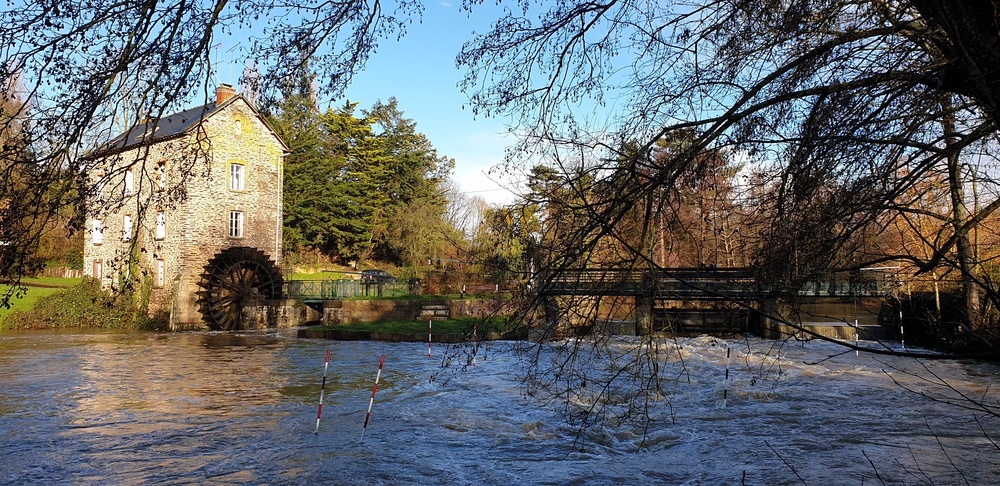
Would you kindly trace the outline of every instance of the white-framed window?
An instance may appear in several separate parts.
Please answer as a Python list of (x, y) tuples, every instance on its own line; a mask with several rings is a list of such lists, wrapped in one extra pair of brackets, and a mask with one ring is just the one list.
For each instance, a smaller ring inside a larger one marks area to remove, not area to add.
[(103, 220), (99, 219), (94, 219), (92, 223), (92, 238), (93, 244), (98, 245), (103, 244)]
[(132, 214), (125, 214), (123, 218), (123, 234), (122, 241), (130, 241), (132, 232)]
[(92, 267), (92, 277), (96, 279), (103, 279), (103, 267), (101, 259), (94, 259)]
[(229, 237), (234, 238), (244, 238), (244, 212), (234, 210), (229, 212)]
[(164, 287), (165, 283), (165, 263), (163, 259), (155, 259), (155, 280), (154, 285), (159, 288)]
[(134, 172), (131, 168), (126, 171), (124, 177), (124, 192), (126, 196), (132, 195), (134, 192)]
[(163, 210), (159, 210), (156, 215), (155, 230), (155, 239), (160, 240), (165, 239), (165, 213)]
[(96, 174), (95, 189), (96, 194), (95, 196), (97, 201), (103, 201), (104, 199), (105, 179), (105, 175), (104, 171), (100, 171)]
[(166, 161), (158, 161), (157, 164), (156, 174), (158, 187), (161, 192), (166, 189), (167, 182), (166, 167)]
[(246, 172), (245, 165), (237, 162), (232, 162), (230, 165), (230, 190), (237, 191), (244, 191), (246, 186)]

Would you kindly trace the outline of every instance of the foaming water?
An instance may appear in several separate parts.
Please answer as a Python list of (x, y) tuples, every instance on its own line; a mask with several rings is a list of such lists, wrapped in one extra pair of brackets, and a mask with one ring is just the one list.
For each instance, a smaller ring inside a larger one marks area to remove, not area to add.
[[(551, 403), (528, 397), (521, 383), (527, 358), (515, 343), (495, 342), (471, 364), (463, 348), (436, 346), (430, 359), (425, 344), (299, 340), (291, 333), (0, 333), (0, 483), (193, 484), (637, 484), (775, 484), (952, 483), (991, 484), (1000, 476), (1000, 451), (995, 444), (998, 420), (982, 412), (960, 408), (962, 393), (997, 407), (998, 393), (990, 387), (999, 370), (992, 364), (843, 355), (840, 349), (825, 343), (788, 344), (752, 339), (727, 342), (705, 337), (664, 342), (656, 354), (661, 392), (645, 410), (656, 421), (647, 428), (609, 416), (584, 430), (562, 412), (586, 407), (605, 397), (595, 384)], [(365, 440), (359, 441), (380, 355), (386, 359)], [(326, 348), (331, 354), (320, 432), (313, 435)], [(609, 347), (627, 356), (637, 344), (624, 338)]]

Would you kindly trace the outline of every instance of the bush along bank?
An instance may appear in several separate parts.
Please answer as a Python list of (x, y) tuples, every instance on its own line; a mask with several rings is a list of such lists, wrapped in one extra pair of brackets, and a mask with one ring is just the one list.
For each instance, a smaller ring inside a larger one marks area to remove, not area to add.
[(113, 295), (103, 290), (97, 282), (89, 279), (77, 285), (51, 295), (30, 310), (18, 310), (5, 317), (0, 323), (1, 329), (48, 329), (81, 327), (146, 330), (165, 329), (167, 324), (166, 316), (148, 316), (147, 311), (150, 288), (147, 284)]

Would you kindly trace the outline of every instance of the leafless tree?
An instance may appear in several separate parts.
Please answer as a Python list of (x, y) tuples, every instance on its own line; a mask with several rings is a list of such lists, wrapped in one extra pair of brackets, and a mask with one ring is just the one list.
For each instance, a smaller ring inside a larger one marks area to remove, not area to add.
[[(765, 189), (756, 194), (758, 231), (755, 258), (762, 278), (793, 288), (837, 268), (859, 268), (876, 262), (859, 258), (849, 245), (859, 234), (880, 232), (881, 217), (930, 171), (973, 146), (986, 158), (995, 159), (995, 119), (989, 90), (954, 73), (975, 72), (989, 78), (978, 57), (962, 55), (969, 48), (967, 32), (949, 22), (973, 13), (993, 19), (993, 10), (987, 2), (973, 2), (967, 10), (948, 8), (941, 2), (710, 0), (653, 4), (632, 1), (566, 2), (550, 8), (529, 3), (494, 23), (493, 30), (467, 43), (459, 60), (469, 69), (464, 84), (480, 114), (511, 113), (518, 117), (524, 134), (522, 149), (561, 157), (581, 146), (593, 155), (585, 165), (589, 180), (579, 179), (580, 171), (563, 172), (562, 186), (577, 198), (586, 222), (559, 240), (586, 262), (596, 249), (611, 242), (633, 254), (620, 263), (653, 266), (645, 247), (620, 233), (631, 210), (698, 170), (698, 157), (707, 150), (725, 150), (751, 170)], [(954, 262), (968, 282), (977, 281), (975, 262), (965, 261), (969, 229), (996, 210), (989, 200), (971, 215), (959, 194), (954, 201), (950, 237), (938, 242), (929, 260), (914, 262), (917, 273)], [(651, 157), (658, 142), (681, 133), (694, 133), (692, 141), (665, 162)], [(618, 109), (608, 123), (595, 127), (587, 109), (597, 103)], [(956, 171), (949, 184), (959, 190), (969, 181)], [(972, 328), (983, 325), (974, 308), (969, 315)], [(646, 220), (638, 231), (648, 235), (654, 222)]]
[[(507, 114), (517, 120), (522, 143), (507, 161), (513, 171), (525, 155), (544, 157), (552, 171), (543, 191), (533, 186), (524, 199), (524, 207), (537, 207), (542, 223), (538, 281), (542, 289), (556, 281), (543, 278), (587, 266), (642, 273), (663, 266), (655, 251), (663, 196), (697, 174), (705, 153), (726, 153), (744, 166), (742, 191), (732, 199), (748, 210), (740, 221), (745, 252), (760, 280), (792, 290), (837, 270), (858, 270), (869, 265), (903, 263), (917, 275), (947, 266), (981, 294), (990, 290), (968, 245), (970, 231), (994, 214), (1000, 200), (994, 197), (971, 206), (962, 191), (974, 181), (982, 187), (997, 187), (996, 173), (989, 170), (998, 156), (996, 90), (1000, 35), (994, 2), (843, 0), (705, 0), (668, 2), (612, 1), (520, 2), (486, 32), (466, 43), (458, 60), (467, 70), (463, 85), (477, 114)], [(560, 391), (618, 383), (633, 393), (617, 396), (639, 417), (659, 391), (652, 351), (660, 341), (648, 334), (624, 354), (593, 340), (603, 362), (581, 361), (569, 350), (535, 371), (534, 380)], [(914, 214), (906, 202), (930, 176), (944, 170), (949, 174), (947, 216), (939, 221), (938, 237), (924, 240), (931, 250), (923, 256), (902, 252), (871, 252), (872, 245), (901, 214)], [(551, 335), (553, 323), (574, 321), (579, 324), (616, 321), (615, 302), (568, 298), (559, 306), (526, 300), (522, 315), (539, 323), (539, 337)], [(983, 333), (992, 327), (969, 298), (966, 319), (969, 328)], [(686, 137), (691, 140), (665, 158), (656, 158), (657, 144)], [(612, 114), (600, 119), (593, 116), (596, 106)], [(983, 163), (974, 180), (967, 167)]]

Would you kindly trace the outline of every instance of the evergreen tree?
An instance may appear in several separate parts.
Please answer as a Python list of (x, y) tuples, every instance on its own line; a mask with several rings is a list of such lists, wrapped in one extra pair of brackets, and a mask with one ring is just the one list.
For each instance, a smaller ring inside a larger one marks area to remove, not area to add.
[(390, 175), (389, 158), (384, 148), (384, 141), (374, 136), (371, 121), (353, 116), (358, 103), (348, 103), (338, 110), (328, 110), (323, 118), (325, 132), (331, 147), (332, 158), (338, 167), (338, 173), (329, 175), (335, 182), (330, 191), (322, 195), (332, 217), (331, 236), (327, 249), (345, 259), (370, 259), (374, 240), (373, 228), (378, 222), (389, 196), (383, 189)]
[(365, 116), (373, 121), (378, 137), (384, 141), (384, 147), (389, 157), (387, 169), (391, 175), (380, 189), (387, 197), (384, 205), (379, 208), (373, 221), (374, 257), (399, 264), (413, 265), (423, 260), (436, 249), (445, 245), (451, 231), (443, 220), (447, 204), (442, 185), (447, 179), (454, 166), (454, 160), (443, 156), (439, 156), (428, 138), (417, 131), (415, 121), (405, 118), (395, 98), (390, 98), (388, 103), (376, 102), (370, 110), (365, 111)]
[(404, 117), (394, 97), (386, 104), (379, 102), (356, 117), (358, 102), (345, 102), (340, 108), (323, 111), (319, 108), (307, 62), (300, 73), (283, 87), (283, 99), (273, 103), (268, 120), (292, 152), (285, 158), (284, 201), (285, 249), (294, 252), (314, 249), (343, 263), (371, 259), (412, 266), (446, 244), (453, 232), (443, 218), (447, 202), (441, 188), (454, 164), (453, 160), (439, 156), (426, 136), (416, 131), (416, 122)]

